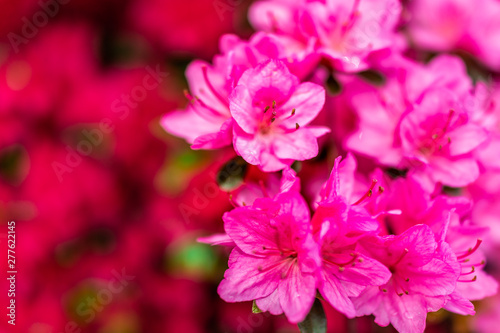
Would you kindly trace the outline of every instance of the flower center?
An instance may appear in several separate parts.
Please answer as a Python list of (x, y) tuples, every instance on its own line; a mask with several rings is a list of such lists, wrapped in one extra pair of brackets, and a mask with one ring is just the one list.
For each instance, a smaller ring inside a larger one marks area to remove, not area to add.
[(451, 142), (450, 137), (446, 136), (449, 130), (455, 112), (454, 110), (450, 110), (444, 126), (442, 128), (438, 128), (433, 131), (430, 138), (427, 138), (421, 142), (419, 150), (422, 154), (427, 156), (431, 155), (437, 151), (442, 151), (444, 147), (448, 146)]
[[(278, 126), (281, 121), (289, 119), (295, 115), (297, 109), (292, 109), (292, 110), (289, 116), (285, 118), (282, 118), (283, 114), (282, 110), (278, 113), (276, 102), (277, 101), (273, 101), (272, 104), (265, 107), (262, 115), (261, 120), (258, 126), (258, 132), (265, 135), (271, 132), (274, 127)], [(294, 130), (299, 130), (300, 126), (297, 122)]]

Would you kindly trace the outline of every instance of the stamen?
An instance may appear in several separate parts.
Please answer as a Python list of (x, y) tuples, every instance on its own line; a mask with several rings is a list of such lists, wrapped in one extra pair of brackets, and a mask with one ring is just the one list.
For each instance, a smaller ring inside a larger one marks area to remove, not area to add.
[(227, 106), (228, 105), (228, 101), (222, 98), (212, 85), (208, 77), (208, 75), (207, 70), (208, 72), (207, 66), (203, 66), (202, 69), (204, 79), (207, 85), (217, 99), (219, 99), (222, 103), (222, 104)]
[(475, 272), (475, 268), (473, 265), (471, 268), (471, 271), (466, 273), (461, 273), (460, 275), (462, 276), (469, 275)]
[(184, 90), (183, 92), (185, 96), (190, 102), (194, 103), (194, 99), (190, 94), (188, 91), (189, 90)]
[(477, 280), (477, 276), (475, 276), (470, 280), (457, 280), (457, 282), (461, 282), (468, 283), (475, 282)]
[[(409, 292), (404, 288), (400, 285), (397, 279), (393, 279), (395, 288), (395, 292), (401, 297), (404, 294), (409, 295)], [(398, 293), (397, 289), (401, 289), (402, 292), (400, 293)]]
[(238, 207), (234, 201), (233, 198), (233, 194), (230, 194), (229, 197), (229, 201), (234, 208), (237, 208)]
[[(441, 129), (439, 133), (436, 133), (432, 135), (432, 139), (435, 140), (442, 138), (448, 130), (451, 124), (455, 112), (452, 108), (449, 112), (448, 117), (446, 121), (445, 126)], [(452, 142), (451, 141), (451, 140), (448, 136), (448, 143)], [(440, 151), (442, 149), (442, 145), (440, 145), (439, 147)]]
[(266, 106), (264, 110), (264, 114), (265, 113), (270, 109), (270, 106)]
[(462, 263), (466, 263), (470, 261), (470, 259), (466, 259), (462, 261), (458, 261), (461, 263), (462, 268), (467, 267), (477, 267), (485, 265), (485, 260), (482, 260), (481, 262), (474, 264), (469, 264), (465, 265)]
[(277, 119), (274, 117), (272, 118), (271, 119), (271, 123), (275, 121)]
[(296, 129), (297, 131), (300, 127), (300, 126), (297, 122), (296, 124)]
[(384, 187), (380, 186), (379, 187), (378, 189), (379, 193), (383, 193), (385, 191)]
[(373, 190), (378, 181), (375, 179), (373, 179), (369, 189), (368, 190), (358, 201), (357, 201), (352, 205), (357, 205), (361, 203), (365, 200), (371, 197), (373, 193)]
[(276, 33), (277, 33), (281, 30), (279, 30), (277, 20), (273, 12), (268, 12), (266, 13), (271, 22), (271, 32)]
[(401, 262), (404, 257), (408, 254), (409, 251), (406, 247), (403, 252), (396, 262), (391, 266), (394, 266)]
[(349, 16), (348, 21), (343, 24), (341, 33), (342, 37), (347, 31), (350, 28), (354, 25), (356, 17), (359, 15), (358, 10), (360, 0), (355, 0), (353, 6), (353, 7)]
[(265, 197), (270, 197), (264, 184), (263, 180), (259, 180), (259, 184), (263, 193)]
[(291, 116), (295, 115), (296, 109), (294, 109), (296, 108), (292, 109)]
[(457, 259), (463, 259), (469, 256), (475, 252), (478, 249), (482, 242), (482, 239), (477, 239), (475, 246), (473, 248), (469, 248), (464, 254), (457, 256)]
[(345, 266), (350, 265), (348, 264), (353, 264), (359, 256), (359, 253), (350, 253), (350, 254), (353, 258), (348, 261), (343, 263), (339, 263), (331, 261), (332, 260), (323, 259), (323, 261), (330, 264), (339, 266), (339, 270), (341, 271), (345, 270)]

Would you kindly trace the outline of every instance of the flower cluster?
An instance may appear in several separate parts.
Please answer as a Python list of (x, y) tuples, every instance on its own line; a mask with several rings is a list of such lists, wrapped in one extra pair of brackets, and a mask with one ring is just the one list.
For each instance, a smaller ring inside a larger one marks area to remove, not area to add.
[[(463, 315), (474, 315), (473, 301), (494, 295), (498, 285), (486, 266), (486, 258), (500, 240), (495, 230), (500, 229), (498, 214), (500, 167), (498, 152), (500, 133), (500, 91), (494, 71), (489, 78), (470, 72), (478, 68), (487, 73), (498, 68), (487, 30), (499, 38), (499, 26), (482, 22), (482, 16), (471, 12), (466, 1), (413, 1), (405, 9), (398, 0), (348, 0), (300, 1), (272, 0), (255, 2), (250, 8), (249, 19), (258, 32), (245, 41), (231, 34), (220, 37), (220, 52), (211, 63), (195, 59), (188, 67), (186, 74), (189, 84), (187, 108), (164, 115), (161, 123), (166, 131), (187, 140), (193, 149), (226, 149), (241, 157), (252, 171), (237, 188), (232, 189), (230, 198), (235, 208), (223, 216), (225, 234), (199, 239), (206, 243), (232, 247), (227, 271), (218, 289), (220, 297), (228, 302), (254, 301), (257, 308), (275, 315), (284, 313), (292, 324), (304, 321), (317, 296), (349, 318), (374, 314), (376, 323), (382, 326), (393, 325), (399, 332), (424, 332), (427, 313), (443, 309)], [(441, 13), (455, 6), (459, 15), (426, 18), (430, 9), (437, 6)], [(492, 0), (482, 0), (478, 6), (490, 17), (498, 4)], [(428, 54), (423, 49), (442, 51), (458, 49), (469, 51), (468, 55)]]

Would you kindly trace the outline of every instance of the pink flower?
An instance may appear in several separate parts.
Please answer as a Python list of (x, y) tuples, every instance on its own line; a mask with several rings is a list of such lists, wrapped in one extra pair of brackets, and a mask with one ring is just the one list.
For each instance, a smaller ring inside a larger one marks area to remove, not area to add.
[(439, 1), (423, 0), (409, 2), (410, 20), (408, 26), (412, 39), (419, 48), (435, 51), (442, 51), (463, 50), (475, 56), (486, 65), (495, 70), (500, 69), (500, 62), (497, 55), (500, 50), (497, 40), (500, 29), (498, 18), (500, 11), (500, 4), (494, 0), (469, 1), (465, 0), (445, 0)]
[(457, 260), (446, 247), (436, 242), (434, 234), (427, 225), (417, 225), (398, 236), (370, 237), (362, 241), (362, 246), (366, 254), (386, 265), (393, 275), (386, 284), (379, 287), (369, 287), (358, 297), (353, 299), (358, 316), (374, 314), (376, 323), (382, 326), (387, 326), (390, 322), (399, 332), (424, 332), (425, 322), (427, 312), (436, 311), (445, 305), (447, 298), (455, 289), (458, 274), (454, 268), (457, 264)]
[(245, 41), (234, 35), (228, 34), (221, 37), (220, 42), (221, 54), (214, 56), (213, 66), (201, 60), (194, 60), (186, 69), (186, 76), (189, 82), (190, 92), (184, 92), (189, 102), (185, 110), (178, 110), (164, 116), (161, 122), (162, 126), (167, 132), (185, 139), (191, 144), (191, 149), (217, 149), (231, 144), (233, 134), (232, 130), (233, 122), (229, 108), (229, 96), (245, 71), (271, 59), (282, 59), (292, 72), (300, 77), (304, 77), (310, 73), (317, 62), (316, 58), (309, 53), (290, 47), (288, 41), (281, 37), (263, 33), (256, 33), (249, 41)]
[(395, 179), (388, 187), (388, 195), (381, 198), (381, 205), (387, 208), (396, 208), (401, 210), (402, 214), (393, 216), (388, 216), (385, 220), (391, 230), (398, 234), (402, 233), (407, 229), (418, 224), (424, 224), (430, 227), (434, 234), (437, 242), (443, 240), (447, 242), (440, 245), (449, 247), (448, 253), (454, 253), (458, 260), (454, 267), (459, 277), (455, 291), (450, 296), (444, 308), (450, 311), (465, 315), (474, 315), (474, 307), (470, 300), (478, 300), (497, 293), (497, 282), (483, 270), (485, 263), (485, 258), (478, 246), (483, 242), (479, 239), (487, 234), (488, 229), (473, 225), (468, 221), (462, 221), (464, 216), (468, 216), (472, 202), (464, 197), (449, 197), (442, 195), (431, 197), (413, 177)]
[(190, 102), (185, 110), (179, 110), (165, 115), (161, 121), (163, 128), (170, 133), (183, 138), (192, 144), (192, 149), (213, 149), (223, 147), (231, 144), (232, 132), (232, 119), (229, 111), (228, 102), (228, 97), (232, 88), (225, 75), (225, 69), (216, 67), (199, 60), (195, 60), (188, 67), (186, 71), (186, 76), (190, 86), (191, 93), (185, 92), (186, 96)]
[(464, 315), (475, 315), (474, 306), (470, 301), (480, 300), (496, 294), (498, 290), (498, 282), (491, 276), (487, 273), (483, 271), (486, 261), (485, 254), (479, 249), (482, 241), (479, 237), (486, 234), (488, 230), (484, 228), (479, 228), (464, 224), (461, 226), (455, 226), (448, 231), (446, 239), (452, 249), (456, 255), (460, 265), (459, 271), (460, 277), (457, 282), (456, 290), (450, 295), (450, 299), (444, 307), (449, 311)]
[(250, 20), (257, 29), (288, 36), (305, 45), (312, 41), (317, 43), (317, 52), (331, 61), (335, 69), (350, 71), (360, 71), (368, 68), (370, 57), (374, 58), (379, 52), (393, 48), (400, 43), (394, 32), (402, 8), (397, 0), (371, 1), (352, 0), (348, 1), (335, 0), (321, 1), (309, 1), (303, 0), (292, 3), (284, 0), (275, 0), (273, 1), (260, 1), (252, 6), (249, 14)]
[(430, 192), (436, 183), (457, 187), (464, 186), (474, 181), (479, 175), (479, 168), (473, 151), (487, 139), (489, 134), (477, 120), (478, 110), (473, 108), (472, 85), (460, 60), (447, 56), (442, 56), (435, 59), (425, 68), (402, 59), (396, 59), (397, 67), (386, 70), (388, 74), (388, 82), (382, 88), (368, 87), (364, 83), (359, 90), (356, 85), (348, 84), (353, 93), (346, 96), (353, 99), (352, 103), (358, 114), (359, 120), (359, 128), (346, 142), (347, 147), (375, 158), (382, 164), (401, 169), (408, 169), (414, 173)]
[(335, 308), (351, 318), (357, 314), (350, 297), (357, 297), (368, 286), (385, 284), (391, 275), (388, 269), (377, 261), (357, 251), (357, 243), (359, 239), (368, 235), (378, 229), (378, 224), (363, 208), (349, 205), (340, 194), (339, 164), (341, 157), (336, 159), (332, 175), (322, 192), (327, 199), (321, 201), (312, 219), (312, 223), (315, 236), (321, 248), (322, 266), (318, 288), (322, 296)]
[(302, 161), (315, 157), (318, 153), (317, 137), (329, 132), (328, 128), (307, 126), (318, 114), (324, 105), (325, 97), (325, 91), (321, 86), (308, 82), (300, 84), (298, 78), (290, 73), (286, 66), (280, 61), (271, 60), (246, 71), (229, 97), (231, 114), (235, 120), (233, 144), (236, 152), (244, 158), (248, 163), (259, 166), (265, 172), (280, 170), (291, 165), (294, 160)]
[(479, 177), (479, 170), (477, 162), (471, 152), (488, 138), (488, 133), (484, 128), (469, 121), (469, 115), (446, 91), (436, 90), (426, 94), (421, 103), (412, 111), (402, 118), (400, 126), (400, 136), (403, 153), (410, 162), (415, 164), (420, 179), (430, 184), (438, 182), (454, 187), (461, 187), (471, 183)]
[(411, 110), (415, 104), (419, 103), (425, 94), (432, 89), (445, 89), (450, 91), (462, 102), (472, 89), (472, 83), (466, 72), (465, 64), (459, 58), (447, 56), (439, 56), (434, 59), (425, 67), (418, 63), (400, 56), (394, 56), (378, 64), (377, 69), (381, 71), (386, 79), (385, 85), (378, 87), (370, 84), (358, 78), (348, 77), (342, 79), (344, 91), (339, 98), (352, 107), (358, 116), (358, 130), (347, 139), (345, 144), (348, 148), (360, 153), (374, 157), (379, 163), (393, 167), (402, 167), (402, 154), (398, 138), (399, 124), (401, 117)]
[(224, 215), (224, 226), (226, 232), (237, 246), (232, 250), (229, 260), (229, 267), (224, 276), (224, 280), (220, 284), (218, 290), (220, 297), (228, 302), (238, 302), (255, 300), (260, 309), (276, 315), (284, 312), (290, 322), (296, 323), (302, 321), (308, 313), (314, 301), (316, 294), (316, 276), (319, 263), (319, 256), (317, 244), (313, 240), (311, 232), (309, 210), (304, 200), (298, 193), (292, 192), (280, 194), (273, 200), (269, 199), (258, 199), (253, 207), (239, 207)]

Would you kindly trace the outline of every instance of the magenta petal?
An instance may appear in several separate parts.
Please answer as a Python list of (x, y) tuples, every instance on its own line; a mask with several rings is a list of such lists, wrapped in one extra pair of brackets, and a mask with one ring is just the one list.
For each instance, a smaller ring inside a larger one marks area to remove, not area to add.
[(225, 246), (234, 247), (235, 245), (234, 241), (226, 234), (216, 234), (207, 237), (203, 237), (197, 238), (197, 241), (201, 243), (212, 245), (218, 245)]
[(291, 133), (283, 134), (276, 134), (272, 143), (274, 152), (279, 159), (291, 159), (303, 161), (315, 157), (318, 153), (318, 145), (317, 140), (313, 133), (306, 128), (301, 128)]
[(249, 135), (244, 132), (239, 126), (235, 125), (234, 127), (233, 144), (235, 151), (241, 156), (249, 163), (253, 165), (261, 165), (261, 157), (262, 151), (266, 149), (265, 145), (257, 138)]
[[(186, 70), (186, 76), (188, 80), (191, 93), (195, 98), (199, 98), (209, 107), (220, 112), (222, 115), (229, 116), (227, 111), (228, 105), (226, 88), (225, 90), (226, 79), (222, 74), (214, 70), (211, 65), (203, 61), (195, 60), (189, 64)], [(212, 87), (210, 87), (205, 79), (204, 72), (204, 68), (206, 68), (207, 77)], [(216, 92), (219, 96), (215, 95)]]
[(236, 248), (232, 250), (229, 261), (229, 266), (224, 275), (224, 280), (222, 280), (218, 288), (218, 292), (222, 299), (228, 302), (234, 302), (249, 301), (265, 297), (271, 294), (278, 286), (278, 282), (280, 279), (284, 263), (281, 257), (277, 256), (261, 258), (248, 255), (243, 252), (240, 249)]
[(290, 322), (295, 323), (302, 321), (306, 317), (310, 310), (314, 301), (316, 294), (316, 280), (314, 275), (301, 272), (298, 265), (292, 262), (288, 271), (288, 274), (286, 278), (280, 281), (278, 289), (280, 297), (280, 304), (285, 314)]
[(281, 106), (281, 109), (290, 110), (295, 109), (295, 114), (291, 117), (282, 120), (280, 125), (288, 129), (295, 129), (297, 123), (301, 126), (305, 126), (315, 119), (324, 106), (325, 100), (325, 89), (317, 84), (307, 82), (299, 85), (290, 97), (286, 103)]
[(447, 310), (458, 314), (465, 315), (473, 315), (475, 314), (474, 305), (466, 298), (462, 296), (458, 293), (454, 292), (448, 296), (450, 298), (444, 307)]
[(256, 303), (259, 309), (263, 311), (267, 311), (274, 315), (278, 315), (283, 313), (283, 309), (281, 307), (279, 299), (279, 290), (277, 289), (269, 295), (265, 297), (256, 300)]
[(455, 156), (471, 152), (474, 149), (482, 143), (488, 138), (488, 134), (485, 128), (480, 126), (471, 124), (469, 124), (459, 127), (448, 134), (450, 141), (450, 155)]
[[(383, 303), (385, 300), (385, 295), (380, 291), (379, 287), (372, 286), (368, 286), (360, 295), (361, 296), (352, 298), (352, 302), (355, 307), (356, 311), (356, 316), (362, 316), (374, 314), (376, 313), (378, 308), (383, 307)], [(377, 323), (382, 326), (388, 326), (389, 322), (388, 318), (380, 318), (384, 315), (384, 311), (378, 311), (382, 314), (379, 314), (379, 320)]]
[[(395, 292), (391, 290), (387, 292), (390, 299), (386, 304), (392, 325), (400, 332), (411, 333), (423, 333), (426, 325), (427, 310), (425, 298), (419, 295), (404, 295), (403, 297), (399, 297)], [(377, 322), (376, 318), (375, 322)]]
[(258, 127), (258, 122), (259, 116), (256, 114), (260, 111), (261, 113), (265, 112), (263, 107), (262, 110), (258, 110), (252, 103), (252, 98), (249, 91), (247, 87), (240, 85), (236, 86), (229, 97), (231, 115), (242, 130), (249, 134), (252, 134), (256, 132)]
[(278, 235), (277, 230), (270, 226), (268, 213), (248, 207), (238, 207), (231, 211), (224, 214), (223, 218), (224, 222), (224, 227), (226, 232), (236, 244), (240, 250), (250, 255), (257, 255), (262, 252), (263, 247), (272, 248), (277, 248), (276, 242)]
[[(360, 255), (354, 266), (350, 265), (346, 267), (344, 271), (340, 272), (337, 270), (336, 275), (340, 280), (358, 284), (364, 286), (379, 286), (386, 283), (390, 279), (392, 275), (388, 268), (377, 261), (364, 255)], [(357, 295), (349, 294), (349, 296), (358, 296), (359, 292)]]
[(222, 124), (220, 130), (216, 133), (207, 134), (196, 138), (191, 148), (195, 150), (198, 149), (215, 149), (224, 147), (230, 145), (232, 142), (232, 129), (233, 119), (229, 118)]
[(321, 281), (318, 287), (319, 290), (324, 299), (330, 303), (333, 307), (347, 316), (347, 317), (352, 318), (356, 315), (356, 311), (352, 302), (348, 296), (348, 292), (341, 283), (336, 276), (332, 274), (325, 268), (321, 274)]
[[(270, 107), (273, 101), (276, 101), (278, 105), (287, 100), (293, 91), (293, 88), (299, 84), (298, 78), (292, 74), (283, 62), (276, 60), (269, 60), (251, 69), (247, 70), (242, 76), (237, 84), (246, 88), (251, 99), (252, 100), (257, 100), (266, 101)], [(233, 103), (237, 101), (232, 98)]]
[(477, 279), (472, 283), (457, 283), (457, 290), (463, 296), (470, 300), (479, 300), (496, 294), (498, 290), (498, 282), (491, 276), (481, 270), (477, 270), (474, 274), (469, 276), (470, 280), (474, 275)]
[(407, 288), (410, 293), (415, 292), (429, 296), (438, 296), (451, 294), (455, 288), (457, 276), (453, 268), (444, 262), (438, 259), (433, 259), (424, 266), (413, 268), (408, 267), (408, 277), (411, 282)]
[(186, 110), (174, 111), (164, 116), (161, 120), (162, 127), (169, 133), (185, 139), (189, 143), (193, 143), (198, 137), (209, 134), (218, 132), (225, 119), (213, 118), (206, 118), (199, 116), (190, 106)]
[(331, 132), (331, 129), (327, 127), (321, 126), (308, 126), (307, 129), (317, 138), (322, 137), (322, 136)]
[(452, 161), (441, 157), (434, 157), (431, 161), (428, 171), (422, 171), (425, 172), (429, 172), (435, 180), (449, 186), (456, 187), (463, 187), (475, 181), (479, 176), (480, 172), (476, 161), (471, 158), (463, 158)]

